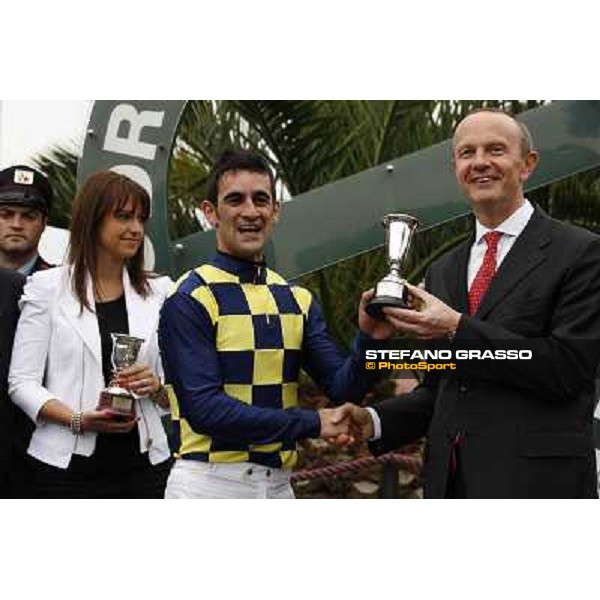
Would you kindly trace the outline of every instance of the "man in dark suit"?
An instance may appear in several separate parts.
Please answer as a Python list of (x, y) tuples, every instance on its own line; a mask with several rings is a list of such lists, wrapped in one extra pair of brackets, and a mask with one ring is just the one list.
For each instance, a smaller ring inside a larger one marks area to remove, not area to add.
[(53, 198), (53, 191), (47, 178), (40, 172), (28, 166), (18, 165), (0, 171), (0, 268), (16, 270), (25, 275), (30, 275), (39, 270), (43, 270), (52, 266), (39, 255), (38, 246), (40, 238), (46, 226)]
[[(40, 171), (24, 165), (15, 165), (0, 171), (0, 269), (7, 269), (26, 276), (53, 266), (43, 259), (38, 252), (38, 244), (46, 226), (53, 199), (53, 191), (47, 178)], [(3, 470), (4, 494), (20, 497), (28, 495), (28, 459), (25, 454), (34, 428), (32, 422), (22, 411), (10, 402), (6, 393), (6, 379), (16, 319), (13, 326), (8, 318), (4, 327), (5, 315), (2, 315), (2, 357), (1, 373), (2, 395), (0, 407), (2, 422), (0, 426), (2, 437), (0, 443), (3, 447), (2, 455), (6, 457)], [(5, 272), (2, 277), (2, 308), (16, 318), (16, 300), (13, 295), (19, 276), (11, 277)]]
[(14, 408), (8, 396), (8, 385), (7, 381), (14, 336), (19, 314), (18, 303), (25, 280), (24, 275), (8, 270), (0, 269), (0, 321), (2, 325), (0, 329), (0, 497), (12, 496), (12, 486), (11, 475), (14, 426)]
[(418, 339), (450, 339), (451, 347), (494, 351), (511, 348), (531, 350), (532, 360), (481, 360), (459, 361), (455, 377), (429, 377), (410, 394), (391, 398), (367, 409), (348, 406), (358, 434), (371, 439), (371, 449), (379, 454), (427, 435), (424, 475), (426, 497), (597, 497), (592, 424), (595, 373), (600, 359), (600, 238), (590, 232), (552, 219), (526, 200), (522, 187), (539, 161), (527, 129), (509, 114), (485, 109), (468, 115), (457, 127), (453, 141), (453, 164), (457, 180), (471, 204), (477, 226), (470, 240), (436, 260), (426, 275), (426, 291), (409, 286), (419, 310), (386, 309), (387, 319), (399, 331)]

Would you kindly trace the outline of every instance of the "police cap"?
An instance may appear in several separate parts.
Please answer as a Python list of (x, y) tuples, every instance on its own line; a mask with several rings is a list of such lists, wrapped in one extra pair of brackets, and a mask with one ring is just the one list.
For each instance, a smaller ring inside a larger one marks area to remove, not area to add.
[(53, 194), (52, 189), (48, 180), (42, 173), (28, 166), (16, 165), (0, 171), (0, 205), (7, 205), (22, 206), (36, 208), (47, 214), (50, 212), (53, 198)]

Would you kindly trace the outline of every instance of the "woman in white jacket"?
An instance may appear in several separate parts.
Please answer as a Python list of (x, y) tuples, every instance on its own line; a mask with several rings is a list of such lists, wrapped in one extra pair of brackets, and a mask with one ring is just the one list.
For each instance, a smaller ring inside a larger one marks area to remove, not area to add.
[[(27, 283), (21, 302), (21, 314), (15, 338), (9, 378), (10, 398), (37, 424), (28, 449), (31, 474), (32, 497), (161, 498), (170, 466), (168, 445), (160, 417), (169, 402), (161, 380), (162, 371), (157, 342), (157, 329), (159, 312), (171, 282), (167, 277), (155, 277), (144, 271), (144, 225), (150, 210), (150, 198), (143, 188), (125, 176), (112, 172), (99, 172), (86, 181), (73, 203), (68, 265), (34, 274)], [(124, 333), (144, 339), (137, 364), (119, 372), (118, 383), (136, 393), (135, 417), (123, 418), (110, 411), (97, 409), (100, 393), (113, 377), (110, 359), (112, 348), (111, 333)]]

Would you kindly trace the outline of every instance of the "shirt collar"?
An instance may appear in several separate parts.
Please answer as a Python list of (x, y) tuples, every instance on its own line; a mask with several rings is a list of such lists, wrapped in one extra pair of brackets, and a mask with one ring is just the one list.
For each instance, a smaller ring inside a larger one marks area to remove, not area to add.
[(218, 250), (212, 257), (210, 262), (216, 267), (236, 276), (240, 278), (240, 283), (247, 283), (262, 284), (266, 283), (266, 279), (267, 269), (265, 261), (253, 261), (247, 260), (230, 255)]
[(35, 255), (35, 256), (26, 263), (20, 267), (17, 271), (22, 274), (26, 276), (30, 275), (38, 258), (38, 254)]
[(491, 229), (483, 225), (476, 219), (475, 244), (481, 243), (485, 234), (491, 231), (497, 231), (507, 236), (518, 237), (522, 232), (526, 226), (534, 211), (533, 207), (529, 201), (525, 199), (523, 204), (503, 222), (493, 229)]

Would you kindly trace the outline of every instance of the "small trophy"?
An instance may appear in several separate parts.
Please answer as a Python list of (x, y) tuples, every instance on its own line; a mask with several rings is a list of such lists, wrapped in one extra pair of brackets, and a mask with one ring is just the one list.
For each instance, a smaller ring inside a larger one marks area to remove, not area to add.
[(384, 318), (382, 309), (386, 307), (408, 308), (408, 291), (406, 287), (406, 282), (401, 275), (401, 268), (410, 247), (413, 232), (417, 229), (419, 223), (417, 219), (409, 215), (401, 214), (389, 214), (384, 217), (382, 223), (386, 230), (386, 243), (390, 272), (375, 286), (375, 294), (366, 307), (366, 312), (373, 318)]
[(109, 410), (114, 413), (124, 417), (131, 418), (135, 416), (134, 402), (136, 395), (132, 392), (115, 384), (114, 382), (119, 370), (130, 366), (136, 363), (140, 348), (144, 340), (126, 334), (112, 333), (113, 346), (111, 357), (111, 362), (113, 366), (113, 379), (108, 387), (101, 392), (98, 410)]

